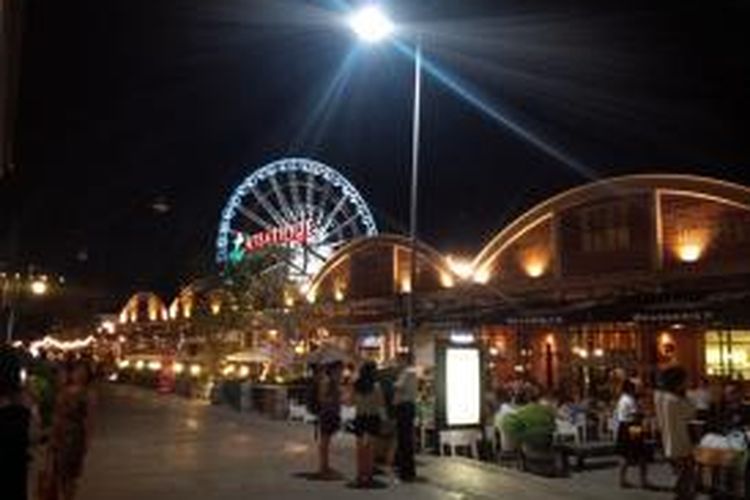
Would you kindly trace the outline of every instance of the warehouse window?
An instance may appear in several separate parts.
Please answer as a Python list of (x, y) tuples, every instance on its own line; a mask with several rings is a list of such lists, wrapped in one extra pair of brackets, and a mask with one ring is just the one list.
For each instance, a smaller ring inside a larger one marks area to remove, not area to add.
[(708, 331), (705, 335), (705, 349), (706, 375), (725, 376), (736, 378), (750, 379), (750, 330), (723, 330), (719, 331)]
[(619, 203), (610, 205), (590, 208), (581, 212), (580, 220), (581, 228), (581, 250), (586, 253), (594, 253), (618, 251), (629, 249), (631, 244), (630, 228), (628, 222), (628, 210), (625, 204)]

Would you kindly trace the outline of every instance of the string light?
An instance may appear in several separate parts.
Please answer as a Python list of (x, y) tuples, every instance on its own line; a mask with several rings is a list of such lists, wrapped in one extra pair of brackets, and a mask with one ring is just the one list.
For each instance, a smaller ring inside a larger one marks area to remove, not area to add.
[(38, 357), (40, 349), (49, 349), (51, 348), (64, 351), (78, 350), (87, 348), (97, 341), (94, 336), (91, 335), (84, 339), (75, 339), (70, 341), (58, 340), (51, 336), (45, 336), (42, 340), (38, 340), (31, 343), (29, 350), (33, 356)]

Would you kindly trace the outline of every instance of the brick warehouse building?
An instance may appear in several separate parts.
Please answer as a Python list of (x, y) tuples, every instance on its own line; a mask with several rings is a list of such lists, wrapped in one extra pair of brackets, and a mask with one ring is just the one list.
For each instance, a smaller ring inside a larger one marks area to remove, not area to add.
[[(304, 291), (307, 299), (285, 303), (285, 314), (307, 318), (305, 331), (291, 332), (314, 343), (322, 338), (382, 362), (404, 349), (405, 296), (414, 289), (417, 330), (415, 341), (417, 363), (429, 373), (435, 362), (436, 346), (457, 334), (469, 334), (483, 343), (485, 367), (491, 382), (504, 382), (519, 375), (531, 377), (548, 388), (590, 386), (597, 380), (607, 380), (613, 369), (637, 373), (648, 381), (655, 369), (675, 362), (687, 367), (694, 382), (702, 375), (750, 379), (750, 188), (718, 180), (684, 175), (634, 175), (603, 180), (572, 189), (534, 206), (499, 231), (470, 263), (459, 263), (423, 243), (418, 244), (416, 283), (409, 282), (409, 239), (394, 234), (357, 239), (335, 252)], [(190, 311), (200, 302), (220, 311), (219, 282), (203, 290), (188, 288), (168, 307), (149, 294), (141, 294), (122, 309), (120, 320), (125, 331), (151, 332), (165, 342), (175, 331), (189, 331)], [(285, 329), (264, 323), (259, 329)]]
[[(418, 321), (417, 360), (430, 365), (435, 340), (457, 331), (471, 331), (484, 341), (488, 369), (501, 381), (521, 372), (552, 388), (564, 381), (603, 374), (613, 368), (636, 371), (648, 379), (654, 368), (677, 362), (687, 367), (694, 379), (702, 374), (750, 378), (750, 200), (750, 188), (708, 178), (683, 175), (634, 175), (598, 181), (567, 191), (533, 207), (505, 227), (479, 252), (467, 273), (424, 244), (418, 247), (418, 274), (415, 282)], [(408, 281), (408, 240), (395, 236), (382, 236), (352, 243), (335, 254), (312, 282), (308, 298), (331, 334), (344, 336), (353, 347), (386, 359), (401, 346), (404, 295), (413, 287)]]

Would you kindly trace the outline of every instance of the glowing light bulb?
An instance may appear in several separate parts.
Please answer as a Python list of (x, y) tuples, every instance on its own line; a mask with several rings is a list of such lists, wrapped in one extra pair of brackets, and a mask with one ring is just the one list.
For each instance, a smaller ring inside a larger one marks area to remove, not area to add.
[(384, 12), (376, 5), (368, 5), (351, 15), (348, 20), (349, 26), (357, 35), (362, 40), (369, 43), (375, 43), (383, 40), (393, 33), (395, 29), (394, 25)]
[(692, 263), (698, 261), (702, 254), (703, 250), (701, 245), (697, 243), (684, 243), (678, 247), (677, 251), (678, 255), (681, 261), (688, 263)]
[(455, 275), (464, 280), (471, 278), (474, 273), (474, 269), (471, 262), (468, 260), (455, 258), (449, 255), (446, 259), (447, 264), (450, 269)]
[(32, 294), (39, 296), (44, 295), (48, 292), (48, 285), (45, 280), (37, 279), (31, 283), (30, 287)]

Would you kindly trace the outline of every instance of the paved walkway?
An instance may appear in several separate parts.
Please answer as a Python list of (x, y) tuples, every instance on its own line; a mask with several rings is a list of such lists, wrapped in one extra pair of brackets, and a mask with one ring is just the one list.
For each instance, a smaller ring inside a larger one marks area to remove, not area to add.
[[(313, 470), (315, 454), (310, 427), (300, 424), (271, 421), (259, 416), (238, 414), (230, 410), (170, 396), (161, 396), (145, 390), (113, 385), (102, 391), (95, 439), (87, 463), (81, 486), (81, 500), (170, 500), (274, 498), (278, 500), (320, 498), (336, 500), (345, 498), (374, 497), (415, 500), (512, 498), (516, 500), (537, 499), (668, 499), (669, 495), (616, 488), (615, 469), (586, 472), (567, 479), (546, 479), (465, 459), (420, 457), (420, 474), (428, 480), (424, 483), (394, 485), (386, 489), (365, 491), (348, 489), (343, 482), (312, 482), (295, 477), (294, 473)], [(333, 463), (348, 476), (352, 477), (354, 456), (350, 436), (336, 440)]]

